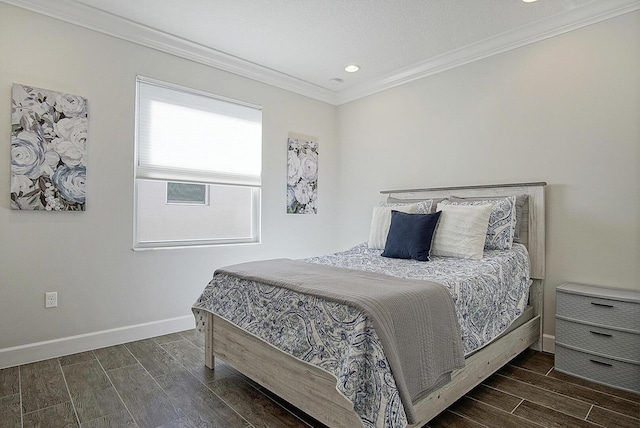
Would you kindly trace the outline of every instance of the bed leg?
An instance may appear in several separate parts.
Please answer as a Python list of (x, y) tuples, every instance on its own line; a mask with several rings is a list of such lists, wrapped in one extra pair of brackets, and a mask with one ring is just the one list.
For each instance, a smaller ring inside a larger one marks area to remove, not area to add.
[(207, 314), (207, 317), (205, 329), (205, 366), (210, 369), (214, 369), (215, 363), (215, 358), (213, 354), (213, 314)]
[(531, 286), (530, 297), (530, 303), (534, 309), (534, 315), (540, 315), (540, 324), (539, 337), (537, 341), (529, 347), (532, 349), (539, 351), (543, 351), (542, 341), (543, 337), (543, 319), (544, 315), (542, 309), (544, 306), (544, 280), (534, 279)]

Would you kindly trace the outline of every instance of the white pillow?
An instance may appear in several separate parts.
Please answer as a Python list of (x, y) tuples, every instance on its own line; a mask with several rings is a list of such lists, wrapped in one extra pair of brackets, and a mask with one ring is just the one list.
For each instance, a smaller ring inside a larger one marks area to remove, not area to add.
[(384, 206), (374, 206), (373, 211), (369, 236), (368, 247), (372, 249), (384, 249), (386, 244), (387, 237), (391, 221), (391, 211), (393, 210), (408, 213), (415, 213), (417, 209), (417, 204), (411, 204), (412, 205)]
[(484, 246), (489, 220), (492, 210), (492, 205), (448, 205), (439, 203), (436, 211), (442, 211), (438, 225), (436, 229), (432, 244), (431, 254), (437, 256), (477, 259), (482, 259)]
[(441, 205), (481, 205), (490, 204), (493, 208), (489, 220), (484, 249), (491, 249), (506, 250), (511, 249), (515, 233), (517, 220), (516, 209), (516, 196), (508, 196), (510, 197), (478, 200), (442, 201)]

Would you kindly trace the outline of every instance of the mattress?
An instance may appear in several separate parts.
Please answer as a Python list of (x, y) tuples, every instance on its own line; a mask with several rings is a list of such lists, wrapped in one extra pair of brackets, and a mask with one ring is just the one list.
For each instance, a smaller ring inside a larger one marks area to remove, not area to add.
[[(365, 427), (383, 426), (398, 427), (407, 425), (407, 418), (379, 338), (371, 322), (365, 314), (349, 306), (265, 284), (224, 275), (215, 275), (193, 307), (198, 327), (203, 328), (206, 317), (204, 312), (213, 312), (285, 352), (332, 373), (337, 379), (336, 388), (352, 402)], [(518, 243), (509, 251), (486, 250), (482, 260), (474, 260), (434, 257), (428, 262), (384, 258), (380, 256), (380, 250), (370, 250), (365, 243), (345, 251), (325, 256), (308, 258), (303, 261), (385, 274), (409, 279), (426, 279), (440, 283), (450, 292), (455, 304), (465, 355), (470, 354), (490, 342), (505, 331), (523, 312), (527, 303), (529, 283), (529, 260), (526, 248)]]

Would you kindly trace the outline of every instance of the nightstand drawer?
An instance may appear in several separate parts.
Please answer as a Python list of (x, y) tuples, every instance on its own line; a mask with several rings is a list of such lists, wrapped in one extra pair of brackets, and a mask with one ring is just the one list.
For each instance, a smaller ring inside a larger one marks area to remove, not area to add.
[(597, 297), (566, 293), (562, 292), (558, 288), (557, 299), (557, 315), (574, 320), (587, 322), (610, 327), (618, 327), (630, 330), (640, 331), (640, 304), (632, 302), (601, 298)]
[(640, 365), (627, 363), (582, 352), (567, 348), (558, 344), (557, 343), (555, 357), (555, 369), (562, 372), (614, 387), (623, 389), (637, 393), (640, 393)]
[(566, 345), (588, 351), (628, 360), (634, 361), (640, 364), (640, 333), (637, 334), (568, 321), (563, 319), (556, 319), (556, 344)]

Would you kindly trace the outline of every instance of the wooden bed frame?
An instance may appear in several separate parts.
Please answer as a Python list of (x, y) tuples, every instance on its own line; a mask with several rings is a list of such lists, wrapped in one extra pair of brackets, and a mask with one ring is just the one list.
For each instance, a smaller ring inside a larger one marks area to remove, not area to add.
[[(419, 189), (380, 192), (385, 197), (390, 196), (401, 199), (423, 199), (456, 197), (484, 197), (529, 194), (528, 220), (526, 242), (531, 261), (530, 276), (532, 281), (528, 303), (533, 307), (533, 318), (466, 358), (464, 367), (453, 372), (451, 382), (414, 403), (414, 409), (419, 421), (409, 427), (421, 427), (520, 353), (529, 347), (539, 350), (542, 336), (543, 287), (545, 267), (545, 231), (544, 182), (516, 184)], [(336, 390), (336, 378), (328, 372), (285, 353), (264, 341), (209, 312), (205, 331), (206, 351), (205, 359), (207, 367), (214, 369), (214, 358), (218, 357), (259, 384), (328, 426), (349, 428), (363, 426), (350, 401)]]

